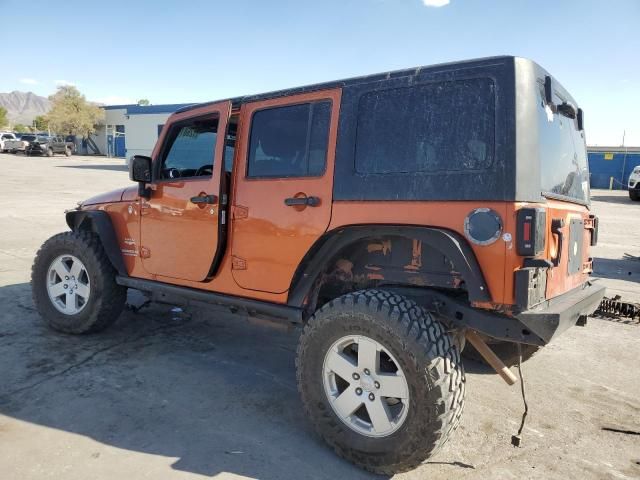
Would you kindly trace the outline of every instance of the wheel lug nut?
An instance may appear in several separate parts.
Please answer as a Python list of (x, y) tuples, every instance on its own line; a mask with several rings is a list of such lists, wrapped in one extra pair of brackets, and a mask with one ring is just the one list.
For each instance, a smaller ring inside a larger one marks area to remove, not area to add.
[(369, 369), (365, 368), (364, 371), (365, 374), (367, 375), (371, 374), (370, 373)]
[(353, 373), (353, 378), (354, 380), (358, 380), (360, 377), (361, 376), (357, 373)]
[(372, 401), (375, 400), (375, 397), (373, 393), (370, 393), (368, 398)]
[(356, 387), (356, 391), (355, 389), (357, 395), (361, 395), (362, 393), (362, 389), (358, 387), (357, 389)]
[(375, 383), (374, 381), (375, 388), (378, 389), (380, 388), (380, 383), (376, 381)]
[(69, 280), (69, 276), (65, 276), (65, 280)]
[(65, 289), (69, 288), (68, 287), (68, 284), (64, 284), (63, 287)]

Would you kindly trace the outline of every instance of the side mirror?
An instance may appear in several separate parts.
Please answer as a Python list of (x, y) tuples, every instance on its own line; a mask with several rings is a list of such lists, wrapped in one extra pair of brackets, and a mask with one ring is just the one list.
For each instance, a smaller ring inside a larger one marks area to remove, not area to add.
[(132, 181), (144, 183), (151, 182), (152, 179), (151, 172), (152, 159), (150, 157), (139, 155), (135, 155), (130, 159), (129, 166), (129, 176)]
[(132, 181), (138, 182), (138, 193), (140, 197), (149, 199), (151, 195), (151, 190), (145, 184), (152, 181), (152, 160), (150, 157), (139, 155), (135, 155), (130, 159), (129, 166), (129, 176)]

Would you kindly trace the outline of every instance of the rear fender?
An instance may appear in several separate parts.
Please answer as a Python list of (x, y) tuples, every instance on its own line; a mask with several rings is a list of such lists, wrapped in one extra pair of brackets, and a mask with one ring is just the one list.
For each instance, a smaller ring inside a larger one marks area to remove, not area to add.
[[(306, 304), (313, 306), (316, 285), (332, 262), (340, 258), (341, 254), (352, 245), (378, 238), (391, 237), (399, 237), (420, 242), (421, 249), (430, 249), (445, 257), (453, 268), (445, 273), (462, 279), (470, 302), (490, 302), (491, 298), (486, 282), (472, 250), (463, 237), (452, 231), (435, 228), (400, 225), (359, 225), (339, 228), (324, 235), (308, 252), (298, 268), (290, 286), (288, 304), (292, 306), (301, 307)], [(379, 248), (373, 242), (370, 248)], [(442, 287), (448, 286), (442, 283)]]

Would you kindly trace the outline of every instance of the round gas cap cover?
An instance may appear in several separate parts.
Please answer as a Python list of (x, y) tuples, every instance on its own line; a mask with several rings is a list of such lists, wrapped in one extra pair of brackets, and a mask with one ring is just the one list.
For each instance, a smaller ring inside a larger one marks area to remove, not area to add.
[(500, 236), (502, 232), (502, 222), (500, 217), (494, 210), (487, 208), (479, 208), (474, 210), (465, 218), (464, 225), (464, 231), (467, 238), (476, 245), (489, 245), (495, 242)]

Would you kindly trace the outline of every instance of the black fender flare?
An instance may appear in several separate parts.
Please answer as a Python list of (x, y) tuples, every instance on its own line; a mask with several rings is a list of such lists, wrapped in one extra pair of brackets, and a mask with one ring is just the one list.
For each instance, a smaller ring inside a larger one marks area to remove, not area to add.
[(327, 262), (346, 246), (369, 237), (388, 236), (403, 236), (417, 239), (446, 256), (464, 279), (470, 302), (491, 302), (491, 297), (484, 276), (471, 247), (461, 235), (452, 231), (438, 228), (400, 225), (356, 225), (339, 228), (325, 233), (309, 250), (298, 267), (291, 282), (287, 304), (291, 306), (302, 307), (307, 297), (312, 290), (315, 282), (326, 266)]
[(128, 276), (127, 272), (117, 238), (110, 218), (107, 212), (100, 210), (75, 210), (66, 212), (66, 221), (70, 229), (74, 231), (83, 230), (91, 231), (97, 234), (100, 240), (108, 259), (119, 275)]

